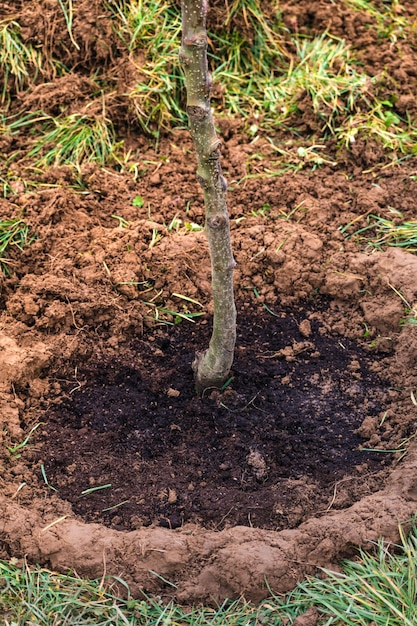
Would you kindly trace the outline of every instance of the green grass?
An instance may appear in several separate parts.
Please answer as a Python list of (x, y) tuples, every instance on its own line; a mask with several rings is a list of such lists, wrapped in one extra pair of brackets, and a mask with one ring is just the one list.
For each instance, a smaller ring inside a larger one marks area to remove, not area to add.
[(23, 43), (21, 36), (21, 30), (20, 26), (16, 21), (10, 20), (4, 20), (0, 22), (0, 83), (3, 83), (0, 94), (0, 101), (4, 103), (8, 101), (10, 97), (9, 89), (12, 88), (18, 92), (27, 86), (30, 77), (34, 78), (38, 73), (42, 71), (42, 56), (39, 50), (30, 45)]
[(348, 119), (344, 125), (336, 129), (336, 135), (340, 144), (344, 143), (348, 147), (360, 137), (369, 137), (374, 139), (387, 150), (391, 152), (394, 160), (398, 160), (397, 153), (413, 155), (417, 153), (417, 120), (405, 119), (391, 112), (392, 104), (386, 101), (379, 101), (375, 99), (375, 104), (366, 111), (358, 111), (357, 114)]
[[(201, 607), (191, 608), (163, 602), (158, 598), (132, 599), (125, 583), (119, 579), (83, 580), (72, 573), (61, 575), (42, 568), (31, 568), (25, 563), (0, 561), (0, 614), (9, 626), (28, 626), (34, 623), (38, 626), (122, 626), (285, 626), (291, 626), (297, 616), (302, 615), (313, 605), (320, 614), (318, 625), (324, 626), (414, 626), (417, 622), (417, 539), (415, 527), (407, 538), (400, 527), (401, 546), (389, 546), (382, 541), (378, 542), (372, 554), (361, 550), (357, 560), (343, 563), (342, 574), (325, 570), (320, 578), (311, 578), (299, 584), (285, 599), (273, 595), (258, 605), (240, 601), (227, 601), (216, 608)], [(126, 599), (119, 598), (116, 589), (125, 593)]]
[(73, 20), (73, 5), (72, 0), (57, 0), (63, 13), (67, 29), (69, 35), (72, 43), (77, 50), (80, 50), (79, 44), (75, 41), (72, 30)]
[(371, 82), (369, 78), (357, 70), (357, 64), (351, 51), (344, 41), (331, 38), (326, 34), (310, 40), (295, 40), (296, 50), (296, 62), (290, 65), (285, 76), (279, 78), (275, 85), (276, 93), (271, 94), (270, 100), (276, 102), (282, 109), (276, 111), (281, 122), (285, 122), (297, 111), (300, 94), (306, 93), (310, 100), (313, 111), (321, 121), (323, 130), (327, 129), (333, 134), (335, 129), (337, 120), (345, 113), (352, 114), (358, 107), (358, 102), (368, 105)]
[(8, 276), (10, 272), (11, 261), (8, 259), (7, 255), (11, 247), (16, 246), (20, 251), (25, 246), (29, 244), (34, 240), (33, 236), (30, 236), (30, 227), (20, 218), (12, 218), (8, 219), (4, 219), (0, 221), (0, 265), (1, 271)]
[(370, 218), (375, 220), (374, 225), (376, 233), (376, 238), (370, 243), (374, 246), (379, 248), (385, 246), (398, 247), (406, 249), (410, 252), (417, 252), (417, 221), (405, 221), (399, 222), (383, 218), (379, 216), (371, 215)]
[[(326, 34), (312, 39), (294, 37), (291, 43), (295, 48), (295, 54), (291, 54), (284, 39), (285, 31), (277, 8), (271, 22), (263, 11), (259, 0), (238, 0), (231, 3), (222, 28), (209, 34), (209, 55), (213, 70), (213, 80), (221, 85), (223, 95), (218, 107), (245, 118), (251, 116), (260, 119), (263, 126), (270, 128), (285, 125), (299, 112), (298, 106), (300, 95), (305, 91), (310, 98), (313, 110), (322, 122), (323, 131), (327, 128), (334, 133), (336, 120), (343, 114), (354, 112), (358, 100), (369, 107), (374, 105), (366, 100), (372, 80), (356, 70), (354, 57), (345, 43)], [(133, 62), (138, 49), (145, 54), (145, 61), (140, 60), (137, 65), (141, 78), (129, 95), (143, 127), (149, 131), (152, 122), (165, 127), (175, 122), (184, 123), (183, 80), (178, 61), (178, 50), (181, 27), (179, 9), (168, 2), (148, 4), (141, 0), (120, 1), (111, 5), (115, 16), (120, 23), (118, 33), (131, 53)], [(243, 15), (242, 31), (232, 26), (232, 19)]]
[[(375, 85), (378, 81), (378, 77), (372, 78), (364, 74), (348, 45), (342, 40), (324, 34), (311, 40), (294, 40), (297, 52), (294, 63), (290, 65), (284, 77), (279, 77), (265, 86), (268, 104), (274, 113), (274, 123), (283, 126), (291, 125), (297, 128), (297, 118), (300, 112), (300, 94), (304, 94), (303, 108), (314, 111), (318, 128), (313, 134), (321, 140), (336, 138), (338, 145), (344, 145), (348, 147), (360, 137), (371, 137), (380, 143), (388, 150), (404, 153), (416, 153), (417, 131), (417, 122), (409, 119), (404, 119), (392, 112), (393, 104), (386, 100), (380, 101), (375, 93)], [(312, 146), (303, 149), (308, 151)]]
[(42, 424), (43, 423), (38, 423), (33, 427), (32, 427), (28, 434), (23, 441), (20, 442), (7, 448), (10, 454), (14, 456), (16, 457), (14, 458), (20, 458), (21, 454), (19, 453), (27, 446), (32, 435)]
[(13, 136), (23, 131), (30, 137), (31, 147), (26, 153), (21, 149), (9, 155), (7, 159), (0, 162), (0, 184), (4, 198), (13, 192), (13, 181), (21, 181), (25, 188), (31, 185), (36, 186), (35, 182), (23, 181), (17, 173), (18, 169), (15, 163), (23, 160), (32, 159), (33, 169), (41, 170), (50, 165), (57, 166), (65, 164), (71, 165), (78, 171), (83, 162), (88, 161), (104, 165), (116, 162), (121, 164), (122, 150), (123, 141), (117, 141), (114, 127), (111, 121), (103, 114), (92, 116), (75, 113), (68, 116), (52, 117), (41, 111), (32, 111), (7, 117), (0, 115), (0, 130), (5, 135)]
[(59, 60), (43, 55), (41, 47), (24, 42), (21, 35), (21, 27), (17, 20), (11, 19), (0, 20), (0, 104), (8, 107), (15, 93), (21, 93), (37, 80), (41, 76), (50, 78), (58, 74), (66, 73), (67, 69)]
[[(23, 156), (23, 150), (18, 149), (8, 154), (1, 155), (0, 162), (0, 183), (1, 195), (5, 198), (9, 195), (14, 194), (14, 184), (18, 183), (19, 188), (23, 185), (25, 189), (30, 185), (29, 181), (23, 180), (19, 174), (18, 170), (15, 166), (16, 162)], [(49, 118), (41, 111), (30, 112), (11, 115), (7, 115), (0, 113), (0, 135), (11, 138), (19, 133), (28, 127), (30, 134), (37, 123), (44, 121)]]
[[(188, 609), (171, 604), (165, 605), (158, 599), (135, 600), (131, 598), (123, 600), (114, 595), (111, 582), (107, 580), (88, 581), (80, 579), (73, 575), (60, 575), (41, 568), (31, 569), (25, 563), (19, 568), (15, 563), (0, 562), (0, 612), (10, 625), (19, 626), (34, 624), (38, 626), (86, 626), (90, 624), (96, 626), (119, 626), (123, 625), (140, 626), (221, 626), (226, 624), (241, 625), (261, 623), (275, 625), (281, 624), (281, 617), (275, 616), (277, 604), (271, 603), (259, 608), (240, 602), (225, 603), (217, 609), (202, 608)], [(259, 622), (257, 618), (264, 618), (268, 621)], [(123, 589), (123, 585), (119, 580), (119, 587)]]
[[(284, 41), (284, 36), (287, 32), (281, 20), (281, 14), (275, 1), (270, 15), (266, 15), (259, 0), (237, 0), (229, 3), (223, 27), (209, 33), (210, 43), (209, 54), (213, 70), (213, 80), (221, 85), (222, 95), (219, 105), (239, 116), (255, 116), (270, 121), (271, 103), (273, 112), (276, 77), (282, 75), (291, 58)], [(270, 87), (271, 93), (264, 90)]]
[(178, 60), (178, 53), (181, 30), (180, 10), (171, 3), (165, 2), (147, 2), (143, 0), (114, 0), (105, 4), (115, 17), (115, 30), (127, 48), (132, 62), (136, 66), (140, 79), (133, 90), (126, 94), (141, 126), (145, 131), (158, 133), (160, 128), (170, 128), (172, 124), (185, 122), (186, 116), (181, 101), (181, 94), (184, 82)]
[[(312, 144), (335, 137), (339, 145), (351, 146), (359, 137), (370, 137), (381, 143), (388, 150), (411, 154), (417, 150), (417, 120), (403, 119), (393, 112), (393, 103), (378, 97), (378, 86), (381, 76), (368, 77), (345, 41), (327, 33), (311, 38), (289, 33), (283, 24), (278, 4), (274, 2), (268, 16), (259, 0), (235, 0), (226, 4), (224, 24), (209, 32), (209, 59), (213, 69), (213, 79), (221, 88), (214, 91), (213, 104), (219, 113), (225, 111), (244, 120), (252, 120), (249, 131), (254, 135), (259, 130), (287, 129), (296, 137), (301, 131), (305, 139), (302, 148), (309, 155)], [(181, 28), (179, 7), (168, 1), (147, 3), (143, 0), (115, 0), (106, 4), (114, 15), (114, 28), (127, 47), (138, 72), (137, 86), (127, 94), (142, 129), (158, 134), (159, 129), (186, 123), (184, 107), (184, 84), (178, 61), (178, 50)], [(389, 19), (402, 24), (394, 6), (383, 13), (367, 0), (346, 0), (359, 10), (367, 9), (371, 18), (377, 22)], [(316, 130), (307, 133), (299, 126), (305, 109), (313, 111), (312, 123)], [(319, 157), (311, 164), (315, 167), (327, 161)]]
[[(181, 17), (179, 7), (167, 0), (158, 3), (141, 0), (115, 0), (106, 4), (115, 17), (115, 30), (129, 50), (132, 62), (136, 65), (139, 77), (136, 86), (128, 95), (140, 123), (148, 133), (157, 127), (169, 128), (173, 124), (186, 124), (184, 96), (184, 80), (178, 59), (178, 55), (181, 33)], [(237, 0), (229, 3), (223, 29), (209, 34), (209, 57), (214, 70), (213, 77), (225, 87), (225, 106), (233, 112), (247, 116), (260, 105), (261, 90), (276, 66), (281, 64), (284, 57), (280, 39), (278, 17), (271, 25), (262, 10), (260, 0)], [(242, 14), (250, 32), (250, 38), (232, 26), (232, 17)], [(240, 102), (243, 95), (244, 101)]]
[(412, 253), (417, 253), (417, 221), (405, 221), (401, 212), (393, 208), (389, 208), (393, 219), (386, 218), (373, 214), (366, 216), (366, 225), (349, 234), (349, 230), (356, 220), (340, 228), (341, 232), (349, 238), (354, 240), (360, 244), (365, 244), (368, 249), (374, 249), (383, 250), (389, 247), (397, 247), (402, 248)]
[(407, 17), (401, 15), (402, 5), (398, 0), (385, 1), (377, 4), (369, 0), (344, 0), (345, 4), (350, 8), (360, 12), (366, 13), (372, 20), (376, 26), (379, 37), (383, 38), (387, 38), (394, 43), (399, 39), (406, 38), (408, 33), (409, 21)]
[[(230, 114), (244, 121), (249, 135), (253, 138), (261, 131), (286, 131), (294, 144), (277, 147), (282, 152), (271, 175), (277, 176), (290, 169), (313, 168), (334, 163), (334, 157), (326, 156), (324, 143), (330, 139), (340, 147), (350, 147), (360, 138), (370, 138), (382, 144), (394, 162), (400, 154), (415, 154), (417, 150), (417, 119), (400, 116), (395, 110), (395, 93), (387, 99), (384, 75), (368, 76), (347, 43), (327, 32), (319, 36), (309, 36), (289, 31), (283, 23), (279, 2), (274, 0), (266, 5), (260, 0), (230, 0), (224, 7), (211, 14), (209, 22), (209, 61), (213, 69), (214, 89), (212, 102), (217, 115)], [(121, 54), (128, 54), (136, 75), (135, 85), (119, 96), (143, 131), (158, 137), (161, 131), (186, 124), (184, 81), (178, 58), (181, 32), (180, 4), (169, 0), (103, 0), (103, 11), (111, 16), (114, 30), (120, 40)], [(78, 167), (85, 159), (107, 164), (114, 160), (117, 141), (110, 114), (90, 115), (86, 112), (66, 114), (65, 109), (57, 119), (50, 119), (29, 153), (39, 167), (72, 162)], [(0, 60), (6, 80), (2, 98), (8, 97), (7, 85), (11, 80), (15, 90), (25, 89), (33, 77), (40, 74), (43, 61), (39, 50), (22, 43), (18, 21), (0, 22)], [(398, 1), (377, 3), (367, 0), (343, 0), (351, 9), (368, 13), (370, 25), (374, 24), (384, 36), (397, 38), (411, 33), (415, 27), (401, 15), (401, 6)], [(76, 8), (72, 0), (58, 0), (67, 30), (75, 47), (73, 25)], [(108, 93), (114, 86), (114, 77), (103, 83), (103, 108)], [(25, 118), (29, 114), (23, 111), (20, 117)], [(59, 61), (50, 60), (55, 67)]]
[(83, 161), (92, 161), (104, 165), (111, 161), (117, 160), (117, 151), (122, 144), (116, 141), (115, 131), (112, 122), (103, 115), (93, 117), (75, 113), (68, 116), (54, 118), (48, 117), (47, 128), (39, 134), (27, 156), (35, 159), (35, 166), (42, 167), (52, 165), (71, 164), (78, 169)]
[(326, 571), (327, 577), (322, 580), (311, 580), (300, 585), (297, 591), (303, 601), (311, 601), (323, 614), (330, 616), (324, 623), (328, 626), (334, 625), (363, 626), (414, 626), (417, 622), (417, 539), (415, 530), (406, 538), (400, 528), (402, 545), (397, 547), (397, 553), (393, 553), (381, 540), (378, 544), (376, 554), (371, 555), (361, 550), (359, 561), (345, 563), (342, 575)]

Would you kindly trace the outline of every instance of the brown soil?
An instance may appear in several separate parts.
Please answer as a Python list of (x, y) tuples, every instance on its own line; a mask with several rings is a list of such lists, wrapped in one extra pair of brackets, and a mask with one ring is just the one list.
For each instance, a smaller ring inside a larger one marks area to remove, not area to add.
[[(399, 524), (414, 516), (417, 500), (417, 449), (413, 442), (417, 414), (412, 394), (417, 388), (417, 325), (406, 323), (403, 297), (415, 308), (417, 300), (417, 258), (397, 248), (370, 254), (342, 236), (339, 227), (356, 219), (356, 229), (370, 212), (388, 216), (391, 206), (401, 211), (406, 220), (415, 220), (416, 172), (412, 159), (391, 167), (388, 157), (372, 142), (358, 141), (351, 152), (336, 153), (339, 165), (274, 177), (262, 176), (240, 183), (252, 156), (262, 154), (259, 173), (271, 166), (274, 156), (266, 139), (251, 144), (240, 124), (220, 118), (235, 255), (239, 329), (233, 377), (227, 389), (198, 398), (193, 393), (191, 362), (195, 351), (207, 345), (211, 320), (208, 252), (204, 232), (167, 231), (174, 216), (185, 222), (203, 223), (203, 207), (188, 132), (179, 130), (161, 140), (157, 150), (141, 136), (128, 139), (144, 165), (140, 177), (89, 164), (82, 167), (82, 193), (74, 187), (76, 179), (69, 167), (52, 168), (38, 176), (36, 189), (26, 192), (17, 180), (14, 196), (0, 200), (1, 218), (23, 212), (37, 239), (22, 251), (11, 249), (12, 275), (0, 278), (0, 397), (2, 428), (0, 557), (22, 557), (66, 571), (69, 567), (86, 576), (118, 575), (128, 581), (134, 591), (173, 593), (185, 602), (245, 596), (256, 600), (268, 594), (267, 582), (274, 591), (285, 592), (301, 577), (321, 566), (332, 566), (382, 536), (395, 542)], [(400, 104), (416, 91), (416, 42), (399, 41), (390, 49), (357, 13), (323, 1), (300, 0), (283, 5), (284, 19), (307, 34), (329, 31), (352, 42), (370, 74), (385, 65), (387, 76), (394, 77)], [(113, 35), (96, 2), (78, 2), (74, 31), (82, 45), (76, 63), (86, 72), (93, 60), (114, 78)], [(22, 97), (34, 108), (65, 105), (79, 110), (94, 88), (80, 71), (70, 85), (59, 80), (37, 84)], [(64, 59), (71, 43), (41, 29), (66, 29), (52, 16), (55, 4), (44, 0), (38, 13), (9, 0), (5, 13), (22, 11), (26, 38), (48, 40), (52, 53)], [(163, 311), (203, 313), (195, 324)], [(129, 112), (115, 102), (114, 113), (122, 130)], [(4, 156), (15, 149), (21, 137), (0, 143)], [(27, 446), (11, 451), (37, 424)], [(403, 2), (405, 13), (413, 14), (413, 2)], [(134, 197), (143, 196), (143, 208), (133, 206)], [(130, 223), (123, 229), (114, 214)]]

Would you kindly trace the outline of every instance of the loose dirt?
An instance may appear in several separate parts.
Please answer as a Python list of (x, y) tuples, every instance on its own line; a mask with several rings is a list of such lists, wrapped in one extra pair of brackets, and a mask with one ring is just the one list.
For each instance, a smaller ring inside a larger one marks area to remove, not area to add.
[[(340, 228), (355, 220), (355, 230), (372, 211), (388, 217), (390, 206), (402, 211), (405, 220), (415, 220), (416, 172), (412, 159), (391, 167), (389, 158), (372, 142), (358, 141), (351, 151), (338, 152), (338, 165), (241, 180), (260, 153), (266, 168), (275, 156), (266, 139), (252, 144), (241, 124), (220, 118), (234, 248), (237, 262), (238, 341), (231, 380), (222, 392), (210, 391), (200, 400), (193, 393), (191, 363), (195, 351), (207, 345), (211, 321), (209, 258), (204, 232), (183, 226), (203, 223), (203, 205), (188, 133), (180, 129), (161, 139), (157, 149), (142, 136), (127, 139), (144, 164), (140, 177), (87, 163), (78, 174), (81, 192), (69, 167), (51, 167), (31, 192), (16, 184), (15, 195), (0, 200), (2, 218), (22, 212), (37, 238), (28, 248), (11, 250), (11, 275), (0, 277), (1, 526), (1, 557), (19, 557), (86, 576), (119, 575), (127, 581), (134, 592), (162, 593), (186, 602), (244, 596), (256, 600), (268, 595), (268, 586), (278, 593), (290, 590), (298, 579), (322, 566), (332, 567), (382, 536), (391, 542), (398, 539), (398, 525), (414, 517), (417, 500), (417, 449), (414, 443), (417, 413), (413, 394), (417, 388), (417, 325), (408, 322), (404, 299), (414, 308), (417, 301), (417, 257), (398, 248), (369, 252), (342, 234)], [(353, 43), (367, 68), (387, 66), (402, 103), (415, 89), (416, 49), (402, 41), (403, 57), (390, 53), (356, 13), (325, 1), (283, 4), (284, 19), (309, 34), (327, 30)], [(79, 63), (91, 57), (114, 69), (110, 48), (101, 44), (113, 38), (104, 18), (90, 12), (84, 27)], [(28, 92), (35, 109), (49, 102), (78, 106), (92, 86), (80, 75), (74, 78), (74, 91), (57, 80)], [(39, 38), (44, 17), (9, 1), (8, 9), (23, 12), (27, 37)], [(6, 139), (1, 149), (5, 155), (17, 146)], [(125, 111), (117, 109), (122, 130)], [(175, 216), (179, 228), (168, 228)]]
[[(147, 333), (142, 341), (134, 340), (111, 355), (91, 356), (86, 363), (77, 363), (77, 380), (67, 385), (65, 402), (60, 399), (45, 413), (45, 439), (55, 444), (41, 455), (49, 481), (85, 520), (98, 521), (120, 529), (135, 529), (155, 523), (172, 529), (195, 521), (208, 528), (219, 529), (241, 524), (274, 529), (293, 527), (319, 510), (325, 511), (334, 493), (333, 508), (340, 508), (382, 484), (377, 477), (392, 456), (366, 452), (359, 449), (369, 434), (362, 425), (365, 419), (375, 426), (389, 403), (386, 379), (383, 383), (370, 370), (369, 355), (350, 341), (320, 335), (313, 308), (311, 325), (304, 310), (292, 310), (274, 317), (253, 301), (250, 313), (245, 307), (239, 315), (239, 337), (231, 385), (222, 393), (210, 390), (202, 400), (195, 396), (190, 365), (194, 352), (208, 342), (207, 328), (173, 327), (171, 332)], [(112, 486), (81, 497), (82, 491), (105, 485)], [(308, 341), (300, 333), (300, 327), (307, 329)], [(385, 428), (374, 430), (383, 436)]]

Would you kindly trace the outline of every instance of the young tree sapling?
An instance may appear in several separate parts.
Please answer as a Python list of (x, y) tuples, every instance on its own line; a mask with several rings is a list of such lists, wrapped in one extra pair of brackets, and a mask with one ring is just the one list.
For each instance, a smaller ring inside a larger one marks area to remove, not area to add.
[(207, 60), (207, 40), (206, 21), (208, 6), (208, 0), (182, 0), (182, 39), (180, 57), (185, 77), (187, 97), (187, 110), (190, 131), (197, 154), (197, 177), (203, 190), (206, 214), (206, 232), (210, 250), (212, 278), (212, 293), (214, 309), (213, 330), (208, 349), (197, 355), (193, 364), (197, 392), (201, 394), (208, 388), (220, 388), (228, 378), (233, 360), (236, 337), (236, 312), (233, 287), (233, 271), (236, 264), (233, 257), (230, 235), (230, 227), (226, 201), (227, 184), (223, 176), (220, 161), (220, 141), (216, 133), (210, 105), (210, 96), (212, 83)]

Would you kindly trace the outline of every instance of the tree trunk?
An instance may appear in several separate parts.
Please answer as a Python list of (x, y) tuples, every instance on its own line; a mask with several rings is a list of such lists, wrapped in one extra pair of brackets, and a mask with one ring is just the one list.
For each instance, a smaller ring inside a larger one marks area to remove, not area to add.
[(227, 184), (223, 176), (220, 163), (220, 147), (221, 143), (216, 134), (210, 105), (211, 77), (208, 69), (206, 19), (208, 4), (207, 0), (182, 0), (182, 40), (180, 59), (184, 70), (187, 94), (187, 109), (190, 131), (196, 150), (198, 162), (197, 177), (203, 189), (206, 211), (206, 233), (210, 248), (212, 279), (212, 293), (214, 308), (213, 331), (208, 350), (197, 355), (193, 364), (197, 392), (201, 394), (208, 388), (220, 388), (228, 378), (233, 360), (236, 337), (236, 312), (233, 289), (233, 270), (235, 266), (230, 239), (230, 228), (226, 200)]

